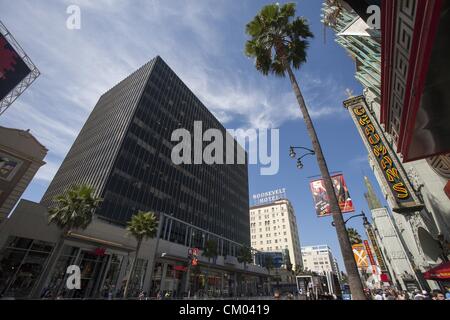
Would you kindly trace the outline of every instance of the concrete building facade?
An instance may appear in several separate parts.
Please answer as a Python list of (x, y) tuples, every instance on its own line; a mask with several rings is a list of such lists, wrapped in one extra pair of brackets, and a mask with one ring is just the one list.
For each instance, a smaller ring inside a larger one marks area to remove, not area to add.
[[(447, 155), (441, 155), (422, 160), (403, 162), (403, 156), (396, 144), (400, 123), (392, 123), (387, 129), (382, 123), (383, 114), (382, 105), (382, 87), (383, 79), (382, 56), (382, 32), (369, 27), (355, 12), (345, 7), (340, 7), (338, 13), (328, 5), (323, 6), (324, 20), (336, 33), (336, 41), (350, 53), (355, 62), (356, 71), (355, 77), (362, 84), (365, 103), (376, 126), (381, 130), (382, 138), (387, 144), (399, 166), (398, 170), (405, 176), (405, 187), (409, 190), (412, 197), (424, 204), (423, 209), (402, 213), (396, 212), (397, 200), (392, 196), (384, 173), (380, 168), (370, 146), (365, 143), (369, 154), (369, 162), (380, 187), (389, 206), (392, 217), (402, 241), (406, 246), (407, 251), (411, 253), (413, 265), (417, 273), (421, 273), (440, 263), (440, 259), (432, 259), (423, 249), (429, 246), (427, 239), (437, 239), (440, 234), (446, 241), (450, 241), (450, 198), (446, 192), (449, 179), (450, 165)], [(400, 11), (402, 6), (416, 7), (416, 1), (405, 2), (396, 2)], [(397, 80), (399, 87), (406, 80), (400, 75)], [(425, 239), (420, 239), (418, 234), (426, 234), (430, 236)], [(334, 16), (334, 19), (324, 19), (328, 16)], [(434, 283), (429, 281), (430, 286), (435, 287)], [(402, 68), (400, 64), (394, 67)], [(401, 108), (401, 101), (397, 108)], [(360, 133), (363, 140), (366, 138)]]
[(10, 213), (41, 166), (45, 164), (44, 159), (48, 151), (29, 131), (22, 130), (3, 127), (0, 126), (0, 224)]
[(250, 208), (250, 232), (252, 248), (265, 252), (280, 252), (289, 251), (290, 262), (294, 268), (301, 268), (303, 264), (301, 256), (301, 249), (297, 224), (294, 208), (288, 199), (280, 199), (271, 203), (258, 205)]
[(305, 246), (301, 248), (302, 252), (303, 266), (305, 270), (319, 273), (324, 275), (328, 272), (331, 272), (338, 276), (339, 270), (337, 267), (337, 263), (334, 258), (331, 250), (328, 245), (317, 245), (315, 246)]
[[(51, 297), (76, 298), (122, 298), (125, 284), (130, 274), (131, 262), (137, 258), (137, 265), (129, 289), (129, 297), (136, 297), (142, 290), (155, 297), (156, 291), (169, 292), (171, 297), (194, 296), (231, 297), (239, 295), (253, 295), (268, 294), (267, 269), (251, 264), (245, 266), (237, 261), (237, 253), (229, 254), (225, 252), (224, 247), (232, 247), (238, 250), (243, 245), (182, 221), (170, 215), (162, 215), (159, 230), (160, 237), (143, 241), (138, 257), (136, 257), (136, 240), (122, 227), (109, 223), (96, 217), (86, 230), (72, 230), (68, 237), (64, 239), (64, 248), (48, 278), (45, 282), (46, 291)], [(54, 225), (48, 225), (47, 209), (43, 205), (25, 200), (21, 200), (10, 218), (5, 221), (5, 226), (0, 234), (0, 297), (14, 297), (18, 299), (29, 297), (55, 245), (61, 235), (61, 231)], [(202, 256), (202, 250), (198, 253), (199, 266), (189, 268), (188, 251), (194, 246), (201, 248), (201, 244), (194, 243), (197, 233), (202, 242), (215, 237), (218, 241), (218, 255), (214, 262)], [(81, 271), (81, 290), (70, 290), (66, 287), (67, 269), (69, 265), (78, 265)], [(177, 243), (173, 241), (180, 229), (186, 229), (193, 237), (186, 237), (184, 243)], [(205, 282), (209, 284), (207, 293)]]

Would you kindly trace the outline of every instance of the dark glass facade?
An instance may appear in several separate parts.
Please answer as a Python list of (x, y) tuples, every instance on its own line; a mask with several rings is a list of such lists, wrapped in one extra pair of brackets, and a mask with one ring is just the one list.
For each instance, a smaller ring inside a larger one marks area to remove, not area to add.
[[(160, 57), (157, 57), (121, 82), (102, 96), (87, 121), (43, 198), (42, 203), (50, 207), (54, 196), (63, 192), (71, 185), (82, 183), (90, 184), (104, 200), (97, 214), (106, 220), (123, 225), (139, 210), (149, 210), (171, 214), (175, 217), (216, 234), (246, 245), (250, 245), (249, 234), (248, 179), (247, 164), (231, 164), (198, 165), (190, 164), (174, 165), (171, 160), (172, 147), (178, 142), (171, 142), (172, 132), (178, 128), (185, 128), (193, 134), (194, 121), (202, 121), (203, 131), (212, 128), (221, 130), (225, 138), (226, 130)], [(194, 151), (192, 142), (192, 157)]]

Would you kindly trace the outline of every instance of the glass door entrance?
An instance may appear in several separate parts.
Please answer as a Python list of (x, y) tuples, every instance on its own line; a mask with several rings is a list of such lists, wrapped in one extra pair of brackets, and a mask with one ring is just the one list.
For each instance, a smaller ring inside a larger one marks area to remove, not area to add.
[[(66, 299), (80, 299), (91, 298), (89, 299), (102, 298), (104, 299), (116, 297), (117, 290), (116, 286), (123, 267), (124, 255), (113, 253), (105, 253), (105, 250), (90, 250), (70, 246), (66, 246), (53, 272), (49, 286), (51, 293), (51, 297), (58, 297)], [(80, 267), (81, 289), (69, 290), (66, 287), (66, 282), (69, 275), (66, 272), (68, 265), (76, 265)]]
[(107, 267), (110, 255), (97, 255), (93, 252), (81, 250), (78, 261), (77, 265), (80, 266), (81, 274), (81, 290), (71, 290), (70, 294), (70, 298), (78, 299), (89, 298), (94, 298), (98, 296), (100, 288), (101, 283), (104, 277), (103, 276)]

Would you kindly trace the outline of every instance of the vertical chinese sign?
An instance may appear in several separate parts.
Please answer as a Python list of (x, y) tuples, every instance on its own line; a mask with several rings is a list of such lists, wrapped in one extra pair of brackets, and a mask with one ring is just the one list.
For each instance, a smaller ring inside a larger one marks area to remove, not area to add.
[(348, 110), (359, 132), (368, 151), (376, 161), (375, 164), (383, 179), (389, 196), (395, 205), (393, 211), (400, 213), (419, 211), (423, 208), (423, 203), (421, 203), (415, 194), (409, 182), (401, 164), (384, 135), (383, 130), (368, 108), (363, 96), (359, 96), (348, 100), (343, 103)]

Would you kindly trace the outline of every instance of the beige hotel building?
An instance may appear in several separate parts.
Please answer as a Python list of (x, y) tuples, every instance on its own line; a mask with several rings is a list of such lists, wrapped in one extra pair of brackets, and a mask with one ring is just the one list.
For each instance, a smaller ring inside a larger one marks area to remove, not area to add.
[(250, 231), (252, 248), (265, 252), (282, 252), (287, 249), (289, 252), (290, 261), (294, 268), (303, 265), (298, 231), (295, 214), (293, 207), (289, 200), (285, 199), (281, 199), (270, 203), (257, 205), (250, 208)]

